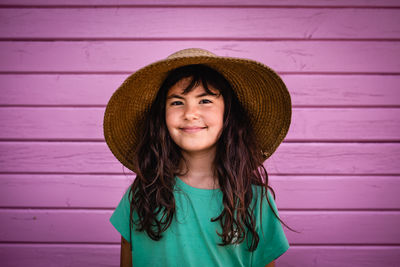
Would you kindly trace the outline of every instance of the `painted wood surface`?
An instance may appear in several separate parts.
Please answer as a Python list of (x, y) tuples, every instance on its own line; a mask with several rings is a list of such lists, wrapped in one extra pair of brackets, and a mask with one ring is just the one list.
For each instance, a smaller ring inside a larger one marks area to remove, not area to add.
[[(104, 107), (114, 91), (129, 74), (32, 74), (6, 74), (0, 75), (0, 82), (3, 94), (0, 100), (0, 106), (61, 106), (84, 107), (99, 106)], [(379, 75), (373, 74), (369, 75), (329, 74), (325, 75), (313, 74), (285, 74), (281, 76), (288, 88), (291, 95), (292, 105), (298, 107), (400, 107), (399, 87), (400, 81), (400, 75)]]
[[(286, 175), (282, 176), (270, 175), (269, 180), (276, 194), (276, 202), (281, 210), (340, 210), (398, 210), (398, 193), (400, 189), (400, 179), (395, 176), (356, 176), (324, 175), (306, 176)], [(99, 209), (103, 208), (113, 209), (134, 178), (134, 175), (123, 174), (105, 175), (77, 174), (73, 175), (47, 174), (0, 174), (0, 206), (10, 208), (53, 208), (74, 209), (81, 208)]]
[(119, 235), (107, 220), (134, 176), (114, 158), (104, 142), (102, 134), (102, 117), (106, 103), (114, 91), (130, 73), (181, 48), (203, 47), (220, 55), (251, 58), (272, 67), (282, 76), (292, 96), (293, 110), (292, 125), (285, 141), (265, 164), (277, 196), (276, 200), (283, 220), (302, 233), (298, 234), (285, 230), (292, 248), (277, 261), (277, 266), (397, 266), (400, 261), (400, 196), (400, 124), (399, 118), (400, 96), (400, 26), (400, 2), (395, 0), (302, 1), (286, 0), (273, 1), (203, 0), (190, 1), (170, 0), (107, 0), (61, 1), (3, 0), (0, 4), (0, 216), (0, 266), (117, 266), (119, 262)]
[(300, 1), (296, 0), (249, 0), (245, 1), (237, 0), (192, 0), (188, 1), (176, 0), (56, 0), (52, 1), (48, 0), (2, 0), (1, 5), (6, 6), (86, 6), (137, 6), (179, 6), (236, 6), (240, 7), (253, 6), (259, 7), (266, 6), (268, 7), (273, 6), (296, 7), (300, 6), (311, 7), (373, 7), (399, 7), (400, 5), (397, 0), (387, 0), (383, 1), (379, 0), (310, 0), (304, 0)]
[[(89, 266), (98, 267), (100, 262), (100, 266), (118, 266), (114, 263), (119, 261), (119, 245), (70, 244), (0, 244), (0, 257), (4, 259), (3, 263), (11, 267), (15, 267), (24, 266), (28, 264), (33, 264), (33, 266), (42, 265), (52, 267), (68, 267), (72, 266), (81, 267), (87, 267)], [(400, 248), (391, 246), (343, 246), (339, 247), (335, 246), (302, 246), (293, 245), (290, 250), (279, 259), (279, 266), (288, 267), (297, 267), (298, 265), (289, 259), (294, 258), (305, 266), (312, 267), (326, 266), (329, 267), (337, 266), (350, 267), (356, 266), (371, 267), (379, 266), (392, 267), (397, 267), (397, 263), (400, 259)], [(20, 257), (21, 254), (26, 257)]]
[[(395, 108), (293, 108), (292, 121), (286, 140), (290, 142), (297, 141), (400, 141), (400, 137), (397, 130), (400, 129), (400, 109)], [(47, 107), (43, 108), (29, 107), (2, 107), (0, 111), (2, 115), (0, 119), (0, 138), (7, 140), (71, 140), (104, 141), (103, 132), (98, 130), (102, 128), (104, 113), (104, 108)]]
[(346, 42), (328, 41), (223, 41), (211, 41), (195, 40), (175, 41), (171, 40), (159, 41), (142, 41), (68, 41), (44, 42), (40, 41), (30, 42), (23, 41), (19, 42), (8, 41), (0, 42), (0, 57), (4, 60), (0, 61), (0, 72), (39, 73), (130, 73), (157, 60), (162, 59), (177, 50), (192, 47), (200, 47), (217, 53), (222, 56), (243, 57), (259, 61), (281, 73), (306, 73), (319, 74), (323, 73), (340, 74), (400, 74), (400, 62), (397, 58), (400, 54), (400, 42), (382, 41), (350, 41)]
[[(105, 38), (140, 39), (144, 38), (193, 39), (211, 38), (216, 39), (359, 39), (388, 39), (399, 38), (400, 9), (322, 9), (298, 8), (294, 9), (282, 8), (211, 8), (196, 7), (174, 8), (117, 8), (88, 9), (64, 8), (31, 8), (27, 9), (19, 8), (15, 9), (11, 8), (0, 10), (0, 16), (3, 22), (0, 30), (2, 38), (23, 39), (29, 38), (52, 39), (101, 39)], [(17, 16), (19, 22), (10, 27)], [(203, 23), (198, 23), (199, 18)], [(164, 27), (167, 22), (169, 27)], [(352, 25), (348, 26), (350, 20)]]
[(110, 244), (56, 244), (0, 244), (0, 257), (4, 266), (12, 267), (29, 266), (67, 267), (83, 267), (114, 266), (118, 266), (120, 254), (120, 245)]
[[(263, 163), (270, 174), (311, 174), (318, 175), (322, 174), (379, 175), (398, 175), (400, 171), (400, 143), (294, 143), (285, 143), (281, 144), (274, 154)], [(85, 173), (106, 174), (128, 172), (129, 170), (122, 166), (107, 148), (105, 142), (75, 142), (71, 141), (61, 142), (28, 141), (24, 142), (14, 141), (0, 142), (0, 167), (4, 173), (66, 173), (70, 174), (79, 173)]]
[[(333, 244), (338, 245), (349, 244), (364, 245), (391, 244), (396, 245), (400, 236), (400, 214), (395, 211), (282, 211), (278, 212), (282, 220), (300, 233), (294, 233), (285, 229), (287, 238), (294, 244), (322, 244), (326, 245)], [(5, 242), (29, 242), (96, 243), (116, 243), (121, 241), (120, 237), (108, 220), (113, 210), (102, 210), (74, 209), (70, 210), (54, 209), (31, 209), (27, 210), (1, 209), (0, 218), (8, 227), (0, 229), (0, 237)], [(340, 231), (341, 234), (332, 235), (332, 231)], [(364, 233), (375, 233), (369, 235)]]

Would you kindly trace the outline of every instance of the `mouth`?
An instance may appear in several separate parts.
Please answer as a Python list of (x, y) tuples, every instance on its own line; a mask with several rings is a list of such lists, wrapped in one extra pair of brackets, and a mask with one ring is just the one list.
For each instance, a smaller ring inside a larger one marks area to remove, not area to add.
[(179, 128), (183, 131), (187, 133), (194, 133), (202, 130), (206, 128), (207, 127), (182, 127), (184, 128)]

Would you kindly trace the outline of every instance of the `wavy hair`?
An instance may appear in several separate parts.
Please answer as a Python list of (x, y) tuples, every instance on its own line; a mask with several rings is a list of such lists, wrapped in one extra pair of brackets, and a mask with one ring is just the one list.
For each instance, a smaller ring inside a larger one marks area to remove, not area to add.
[[(221, 238), (220, 246), (243, 243), (247, 236), (252, 237), (251, 242), (247, 241), (249, 251), (253, 251), (257, 248), (259, 241), (259, 236), (255, 229), (256, 225), (254, 213), (254, 208), (251, 204), (254, 197), (252, 185), (262, 186), (261, 201), (265, 197), (276, 218), (290, 229), (278, 216), (272, 207), (266, 192), (270, 189), (275, 200), (275, 192), (268, 184), (268, 174), (263, 165), (264, 159), (247, 115), (230, 84), (220, 73), (205, 65), (196, 64), (182, 67), (172, 70), (164, 81), (143, 121), (143, 129), (133, 159), (137, 172), (136, 178), (133, 182), (129, 194), (129, 200), (131, 196), (129, 225), (131, 230), (132, 223), (136, 225), (136, 231), (145, 231), (151, 239), (157, 241), (162, 238), (162, 234), (171, 224), (176, 209), (174, 195), (175, 176), (179, 173), (178, 167), (180, 162), (184, 159), (179, 148), (170, 137), (165, 120), (165, 109), (168, 90), (180, 80), (187, 77), (191, 77), (191, 83), (184, 89), (183, 94), (188, 93), (201, 83), (208, 94), (215, 94), (208, 89), (210, 85), (221, 93), (225, 103), (223, 129), (220, 137), (217, 142), (216, 155), (212, 166), (222, 192), (223, 210), (217, 217), (210, 219), (214, 222), (218, 221), (223, 232), (217, 233)], [(137, 212), (137, 220), (133, 220), (133, 211)]]

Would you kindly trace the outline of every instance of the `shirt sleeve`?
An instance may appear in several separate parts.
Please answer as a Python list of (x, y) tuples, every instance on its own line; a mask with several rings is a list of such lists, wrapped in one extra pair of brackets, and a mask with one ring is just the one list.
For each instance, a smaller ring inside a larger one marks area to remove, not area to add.
[[(259, 243), (257, 249), (253, 253), (253, 262), (252, 266), (258, 267), (259, 266), (264, 266), (280, 257), (284, 253), (289, 249), (289, 244), (284, 232), (282, 226), (280, 222), (275, 216), (269, 206), (264, 193), (262, 204), (262, 226), (260, 221), (259, 216), (260, 215), (256, 216), (257, 224), (257, 232), (259, 235)], [(276, 213), (280, 218), (276, 204), (270, 191), (268, 189), (268, 198), (270, 201), (271, 205)], [(257, 208), (259, 213), (259, 202), (256, 208)], [(260, 195), (261, 190), (257, 191)]]
[(121, 234), (123, 238), (130, 242), (130, 231), (129, 227), (130, 207), (130, 202), (128, 198), (130, 187), (129, 187), (123, 196), (121, 200), (111, 216), (109, 220), (116, 230)]

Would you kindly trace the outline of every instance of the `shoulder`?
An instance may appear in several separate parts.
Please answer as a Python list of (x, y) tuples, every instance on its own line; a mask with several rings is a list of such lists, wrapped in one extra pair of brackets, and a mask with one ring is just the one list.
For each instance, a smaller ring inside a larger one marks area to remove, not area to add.
[(268, 188), (268, 191), (264, 186), (260, 185), (254, 185), (253, 183), (252, 187), (253, 195), (253, 201), (257, 201), (257, 203), (259, 203), (264, 200), (267, 201), (267, 198), (268, 196), (268, 200), (274, 202), (274, 198), (271, 192), (271, 189)]
[(254, 213), (256, 218), (261, 218), (259, 217), (273, 219), (274, 216), (275, 218), (275, 213), (278, 217), (278, 211), (273, 194), (272, 195), (271, 189), (268, 188), (268, 191), (264, 186), (256, 185), (252, 185), (253, 193), (253, 197), (252, 206), (254, 209)]

